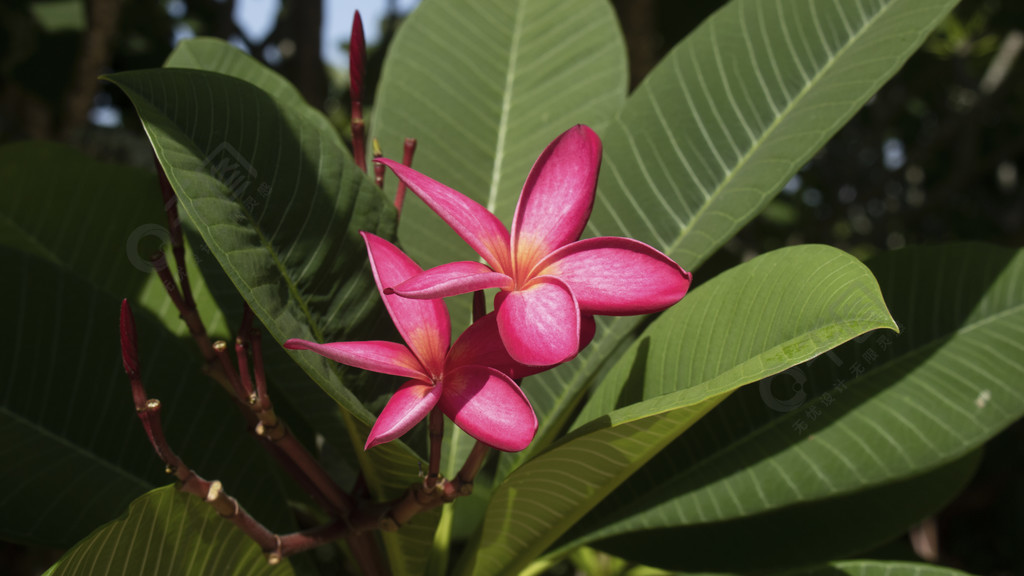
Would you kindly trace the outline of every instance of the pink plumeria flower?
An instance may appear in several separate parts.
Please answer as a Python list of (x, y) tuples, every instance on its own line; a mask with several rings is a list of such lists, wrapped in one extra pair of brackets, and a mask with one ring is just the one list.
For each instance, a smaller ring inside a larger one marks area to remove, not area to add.
[(526, 365), (556, 365), (576, 355), (581, 347), (581, 328), (591, 315), (635, 315), (662, 311), (680, 300), (688, 290), (692, 276), (664, 254), (642, 242), (627, 238), (603, 237), (579, 240), (592, 209), (602, 149), (599, 137), (587, 126), (577, 125), (555, 139), (538, 158), (525, 182), (513, 220), (511, 235), (498, 218), (472, 199), (412, 169), (390, 160), (379, 159), (460, 235), (486, 262), (456, 262), (439, 266), (391, 287), (394, 293), (407, 298), (424, 299), (440, 298), (488, 288), (501, 288), (495, 300), (499, 333), (512, 358)]
[(499, 450), (518, 451), (527, 447), (535, 435), (538, 421), (529, 401), (509, 374), (517, 378), (539, 371), (512, 361), (500, 341), (493, 312), (470, 326), (450, 349), (450, 318), (442, 300), (414, 300), (383, 294), (384, 287), (399, 283), (423, 271), (407, 255), (386, 240), (364, 232), (363, 236), (376, 282), (392, 320), (407, 345), (384, 341), (340, 342), (322, 344), (298, 339), (289, 339), (284, 347), (293, 350), (310, 350), (343, 364), (376, 372), (409, 378), (390, 399), (373, 426), (366, 443), (365, 449), (401, 437), (438, 405), (443, 414), (474, 438)]

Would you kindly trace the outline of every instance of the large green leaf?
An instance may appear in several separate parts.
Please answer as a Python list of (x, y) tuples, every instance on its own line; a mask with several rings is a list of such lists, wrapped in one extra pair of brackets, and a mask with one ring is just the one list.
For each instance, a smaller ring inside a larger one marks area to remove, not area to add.
[[(375, 330), (383, 315), (359, 230), (392, 237), (394, 230), (394, 210), (378, 189), (359, 171), (331, 125), (322, 114), (301, 102), (283, 80), (248, 57), (222, 54), (234, 50), (221, 42), (203, 40), (183, 47), (168, 63), (173, 66), (209, 65), (220, 72), (175, 68), (119, 74), (110, 78), (132, 98), (159, 158), (179, 198), (181, 209), (235, 287), (278, 343), (293, 337), (322, 341), (358, 339)], [(419, 459), (399, 440), (365, 452), (361, 449), (374, 418), (363, 402), (377, 400), (389, 391), (384, 384), (361, 386), (362, 400), (353, 393), (354, 379), (343, 376), (336, 364), (311, 353), (294, 353), (290, 356), (339, 404), (324, 401), (321, 393), (284, 381), (289, 401), (334, 442), (349, 443), (374, 497), (384, 500), (396, 497), (418, 479)], [(384, 534), (392, 569), (397, 573), (415, 573), (425, 558), (439, 514), (419, 515), (398, 534)]]
[(222, 73), (248, 82), (262, 90), (284, 106), (300, 108), (307, 107), (305, 100), (299, 91), (283, 76), (221, 39), (209, 37), (200, 37), (180, 42), (164, 63), (164, 68), (179, 68)]
[(294, 574), (289, 562), (285, 560), (276, 565), (269, 564), (258, 546), (228, 520), (220, 517), (214, 509), (197, 497), (177, 490), (175, 486), (169, 485), (152, 491), (136, 499), (121, 518), (103, 526), (73, 548), (46, 572), (46, 576), (97, 576), (131, 574), (154, 576), (232, 575), (245, 576), (286, 576)]
[[(401, 158), (404, 137), (415, 137), (418, 142), (414, 164), (417, 169), (470, 196), (510, 223), (519, 192), (534, 161), (549, 141), (576, 123), (605, 124), (625, 99), (627, 76), (626, 50), (613, 9), (606, 0), (571, 0), (554, 3), (538, 0), (425, 0), (402, 26), (388, 52), (376, 98), (371, 130), (388, 157)], [(464, 243), (418, 199), (406, 200), (399, 237), (408, 253), (425, 268), (454, 260), (477, 259)]]
[[(980, 460), (980, 451), (916, 477), (897, 481), (858, 492), (842, 494), (830, 499), (717, 522), (667, 529), (654, 527), (597, 542), (595, 547), (628, 559), (671, 570), (748, 573), (758, 571), (775, 571), (848, 556), (852, 553), (861, 552), (906, 534), (907, 528), (950, 502), (967, 486)], [(809, 465), (790, 474), (798, 482), (806, 477)], [(742, 543), (742, 554), (737, 553), (737, 543)]]
[[(766, 206), (793, 173), (827, 141), (907, 59), (957, 1), (953, 0), (856, 0), (823, 3), (816, 0), (735, 0), (719, 10), (671, 51), (634, 92), (611, 126), (601, 132), (606, 149), (596, 202), (588, 229), (589, 235), (631, 236), (652, 244), (692, 271)], [(501, 470), (509, 470), (551, 441), (559, 432), (564, 419), (593, 377), (636, 324), (635, 318), (600, 321), (597, 338), (577, 361), (525, 382), (524, 387), (542, 421), (537, 440), (528, 452), (505, 457)]]
[[(118, 326), (120, 300), (57, 265), (0, 247), (0, 262), (11, 280), (0, 287), (0, 297), (8, 304), (0, 308), (0, 321), (14, 336), (11, 345), (0, 347), (0, 359), (5, 375), (0, 391), (0, 429), (8, 440), (0, 452), (0, 518), (0, 538), (65, 548), (120, 512), (134, 497), (167, 481), (163, 464), (156, 456), (134, 411), (129, 383), (121, 365)], [(208, 478), (218, 478), (260, 520), (279, 531), (294, 528), (269, 458), (251, 435), (226, 394), (203, 376), (194, 352), (148, 313), (136, 311), (143, 379), (149, 395), (163, 401), (163, 419), (169, 442), (188, 464)]]
[[(165, 68), (180, 68), (220, 73), (251, 83), (283, 106), (307, 112), (307, 121), (324, 129), (324, 119), (309, 108), (296, 88), (280, 75), (221, 39), (211, 38), (198, 38), (180, 42), (164, 64)], [(342, 413), (329, 403), (323, 402), (323, 390), (308, 378), (281, 346), (264, 347), (264, 366), (272, 385), (271, 392), (280, 406), (282, 398), (295, 407), (292, 416), (310, 422), (325, 439), (337, 446), (349, 446), (348, 430)], [(238, 291), (214, 258), (210, 257), (211, 251), (186, 215), (185, 226), (192, 233), (190, 240), (200, 243), (202, 256), (207, 256), (200, 262), (205, 273), (210, 280), (209, 288), (217, 300), (221, 301), (232, 325), (239, 325), (242, 310), (238, 304)], [(347, 463), (356, 468), (356, 458), (351, 451), (344, 451)], [(350, 387), (352, 382), (345, 378), (345, 384)], [(297, 424), (290, 416), (289, 425)], [(385, 387), (379, 387), (380, 393), (386, 392)]]
[[(132, 98), (179, 199), (179, 205), (205, 240), (205, 250), (214, 255), (271, 335), (280, 343), (293, 336), (317, 340), (340, 339), (367, 327), (358, 325), (373, 316), (374, 290), (358, 229), (386, 230), (386, 211), (377, 191), (353, 170), (342, 172), (344, 159), (338, 139), (327, 127), (310, 123), (301, 109), (282, 108), (263, 91), (229, 76), (193, 70), (167, 69), (118, 74), (111, 78)], [(332, 364), (316, 355), (296, 354), (295, 359), (354, 419), (364, 425), (372, 424), (372, 415), (342, 382)]]
[[(807, 552), (786, 547), (786, 541), (815, 542), (807, 547), (820, 554), (846, 555), (864, 550), (882, 535), (903, 529), (907, 520), (894, 513), (897, 502), (857, 498), (858, 494), (907, 481), (964, 457), (1024, 414), (1024, 392), (1018, 383), (1024, 380), (1024, 292), (1024, 252), (981, 245), (958, 245), (904, 250), (883, 255), (870, 262), (892, 312), (904, 327), (903, 334), (875, 333), (736, 395), (658, 456), (579, 524), (571, 539), (575, 544), (603, 537), (623, 536), (597, 545), (621, 552), (647, 553), (642, 560), (674, 569), (749, 570), (751, 556), (737, 556), (727, 547), (694, 535), (716, 533), (722, 542), (734, 541), (759, 521), (750, 517), (787, 519), (786, 528), (761, 537), (773, 559), (758, 555), (758, 568), (781, 567), (809, 560)], [(879, 510), (876, 517), (891, 516), (887, 527), (871, 526), (879, 535), (864, 532), (865, 526), (843, 524), (844, 536), (822, 541), (815, 520), (825, 508), (850, 501)], [(920, 489), (899, 498), (901, 506), (916, 503), (921, 515), (936, 510), (950, 495)], [(651, 552), (672, 542), (687, 542), (684, 554), (678, 554), (681, 544), (673, 544), (672, 552), (652, 559)]]
[(894, 327), (871, 273), (853, 257), (833, 248), (812, 245), (782, 249), (760, 257), (735, 268), (706, 283), (653, 323), (626, 353), (607, 378), (626, 392), (618, 398), (627, 404), (591, 420), (564, 439), (514, 471), (498, 486), (489, 506), (477, 547), (463, 568), (466, 573), (492, 574), (513, 573), (530, 562), (632, 473), (737, 388), (816, 356), (844, 341), (876, 328)]

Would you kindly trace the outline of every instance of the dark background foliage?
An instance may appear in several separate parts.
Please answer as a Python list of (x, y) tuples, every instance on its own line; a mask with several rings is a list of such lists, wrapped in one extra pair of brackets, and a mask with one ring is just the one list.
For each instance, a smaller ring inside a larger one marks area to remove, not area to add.
[[(704, 281), (738, 262), (783, 245), (814, 242), (834, 245), (864, 258), (882, 250), (957, 240), (976, 240), (1014, 247), (1024, 246), (1024, 198), (1019, 171), (1024, 154), (1024, 62), (1024, 4), (1016, 0), (963, 0), (954, 13), (895, 77), (795, 176), (773, 203), (703, 267), (698, 279)], [(328, 69), (320, 59), (323, 3), (284, 0), (271, 33), (260, 41), (249, 40), (233, 18), (235, 0), (89, 0), (71, 1), (9, 0), (0, 5), (0, 144), (27, 139), (60, 140), (102, 159), (151, 168), (152, 160), (140, 125), (126, 99), (113, 86), (95, 80), (102, 73), (160, 66), (173, 47), (174, 29), (186, 26), (196, 34), (230, 38), (292, 81), (311, 104), (323, 109), (345, 137), (348, 132), (348, 100), (345, 73)], [(878, 552), (880, 556), (925, 558), (980, 574), (1024, 574), (1024, 457), (1024, 425), (1016, 424), (992, 442), (974, 484), (942, 514), (912, 529), (906, 539)], [(630, 51), (631, 85), (636, 86), (666, 52), (724, 2), (717, 0), (619, 0), (615, 2)], [(371, 47), (366, 106), (372, 106), (373, 89), (388, 44), (403, 17), (392, 0), (385, 21), (365, 23), (383, 30), (381, 44)], [(0, 544), (0, 568), (27, 574), (54, 559), (51, 553)], [(120, 122), (97, 124), (97, 113), (120, 111)]]

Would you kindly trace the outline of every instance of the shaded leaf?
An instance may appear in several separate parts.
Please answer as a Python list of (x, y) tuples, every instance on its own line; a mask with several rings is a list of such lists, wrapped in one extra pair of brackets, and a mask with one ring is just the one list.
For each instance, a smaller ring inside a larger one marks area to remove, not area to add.
[[(223, 43), (208, 40), (189, 46), (184, 56), (171, 58), (171, 64), (183, 66), (204, 61), (232, 75), (177, 68), (117, 74), (110, 78), (131, 97), (180, 201), (181, 209), (238, 291), (278, 343), (293, 337), (319, 341), (358, 339), (381, 329), (382, 310), (359, 231), (369, 231), (386, 237), (394, 235), (394, 209), (355, 166), (333, 128), (321, 113), (295, 100), (279, 75), (258, 69), (260, 65), (248, 57), (217, 55), (233, 49)], [(396, 497), (418, 479), (419, 459), (399, 440), (366, 452), (361, 451), (374, 416), (362, 403), (383, 397), (391, 391), (374, 380), (359, 389), (362, 399), (353, 393), (355, 379), (345, 377), (336, 364), (316, 355), (295, 353), (290, 356), (337, 404), (323, 401), (322, 392), (288, 379), (279, 379), (289, 402), (333, 442), (350, 445), (374, 497), (383, 500)], [(398, 573), (415, 572), (430, 544), (437, 513), (417, 516), (399, 535), (384, 535), (392, 568)], [(265, 91), (248, 82), (259, 82)]]
[[(634, 532), (653, 548), (711, 530), (726, 540), (740, 537), (749, 526), (741, 519), (765, 514), (791, 519), (789, 531), (762, 539), (813, 541), (820, 537), (814, 519), (835, 500), (867, 503), (855, 495), (913, 479), (965, 457), (1024, 414), (1024, 393), (1014, 384), (1024, 378), (1024, 292), (1024, 252), (980, 245), (951, 246), (909, 249), (880, 256), (870, 262), (892, 312), (904, 327), (903, 334), (878, 333), (866, 336), (807, 365), (795, 367), (733, 397), (657, 457), (584, 520), (573, 533), (577, 542)], [(894, 514), (878, 533), (852, 531), (861, 527), (844, 525), (840, 546), (823, 543), (809, 548), (843, 556), (862, 551), (884, 534), (904, 529), (907, 519)], [(686, 556), (707, 570), (736, 570), (742, 561), (729, 551), (703, 541)], [(934, 493), (923, 486), (901, 498), (924, 514), (937, 510), (951, 495)], [(780, 544), (772, 558), (776, 569), (807, 561), (806, 550), (788, 550)], [(672, 558), (663, 554), (659, 566), (681, 569)], [(606, 546), (629, 550), (626, 536)], [(884, 512), (895, 507), (891, 501), (880, 507), (872, 506)]]
[(833, 248), (809, 245), (778, 250), (745, 263), (709, 281), (656, 320), (626, 352), (608, 376), (602, 390), (636, 390), (625, 395), (632, 403), (611, 405), (612, 413), (599, 412), (567, 437), (511, 473), (493, 495), (474, 555), (463, 568), (466, 573), (513, 573), (542, 552), (624, 480), (735, 389), (814, 357), (846, 340), (878, 327), (894, 328), (872, 275), (854, 257)]
[[(62, 268), (6, 248), (0, 248), (0, 264), (17, 280), (3, 283), (0, 296), (12, 305), (0, 308), (0, 320), (18, 336), (10, 346), (0, 347), (0, 362), (6, 373), (0, 393), (0, 430), (11, 439), (0, 452), (0, 517), (0, 534), (5, 539), (66, 548), (118, 513), (135, 497), (167, 480), (163, 463), (156, 457), (136, 416), (127, 377), (121, 364), (118, 325), (120, 301)], [(203, 375), (194, 353), (150, 315), (140, 311), (136, 313), (143, 381), (150, 396), (161, 399), (168, 440), (185, 461), (206, 477), (219, 479), (255, 516), (272, 528), (286, 531), (294, 526), (268, 457), (249, 433), (228, 396)]]
[[(904, 479), (855, 493), (845, 493), (832, 499), (717, 522), (672, 529), (652, 528), (596, 542), (593, 546), (628, 559), (671, 570), (727, 572), (775, 571), (846, 556), (856, 550), (863, 551), (904, 534), (909, 526), (953, 500), (970, 480), (980, 459), (980, 453), (972, 454), (911, 479)], [(743, 554), (737, 554), (737, 542), (743, 542)]]

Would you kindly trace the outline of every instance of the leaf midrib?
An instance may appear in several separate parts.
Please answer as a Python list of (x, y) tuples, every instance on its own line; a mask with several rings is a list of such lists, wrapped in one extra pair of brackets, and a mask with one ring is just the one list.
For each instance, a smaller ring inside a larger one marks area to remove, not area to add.
[[(735, 175), (742, 170), (761, 149), (764, 143), (777, 131), (783, 120), (788, 119), (793, 111), (819, 82), (821, 78), (829, 72), (841, 58), (863, 36), (871, 29), (873, 24), (900, 0), (893, 0), (881, 8), (861, 26), (857, 33), (849, 37), (848, 41), (806, 82), (804, 86), (782, 111), (763, 131), (760, 137), (749, 146), (747, 152), (740, 157), (734, 168), (726, 172), (724, 179), (711, 193), (709, 201), (703, 202), (687, 226), (681, 230), (680, 235), (665, 248), (668, 254), (676, 254), (679, 247), (703, 216), (731, 183)], [(622, 125), (621, 114), (616, 116), (616, 122)], [(820, 29), (820, 24), (816, 21), (816, 25)]]
[[(927, 357), (937, 348), (945, 344), (949, 339), (972, 332), (1007, 316), (1024, 311), (1024, 303), (1003, 310), (960, 329), (937, 335), (920, 347), (880, 364), (858, 377), (858, 379), (868, 378), (898, 368), (906, 361), (922, 356)], [(780, 419), (774, 419), (753, 429), (741, 437), (736, 439), (709, 456), (657, 486), (656, 491), (666, 484), (691, 475), (724, 458), (729, 454), (762, 437), (766, 433), (779, 426)], [(901, 473), (890, 474), (872, 483), (863, 483), (859, 488), (838, 492), (845, 495), (858, 493), (879, 485), (912, 478), (957, 459), (958, 454), (948, 454), (934, 461), (934, 466), (926, 470), (914, 469)], [(602, 530), (596, 530), (573, 541), (572, 545), (580, 545), (599, 537), (621, 532)], [(632, 516), (628, 514), (605, 526), (606, 529)], [(730, 520), (737, 516), (727, 516), (711, 521), (716, 522)], [(804, 500), (796, 500), (782, 507), (788, 507), (805, 502)], [(833, 492), (812, 501), (828, 499), (836, 492)], [(809, 402), (814, 403), (821, 401), (820, 395)]]
[(492, 172), (490, 189), (488, 193), (487, 210), (492, 213), (495, 209), (500, 185), (501, 172), (504, 159), (504, 151), (507, 135), (516, 67), (519, 49), (519, 44), (522, 27), (525, 0), (520, 0), (517, 4), (515, 25), (513, 31), (504, 88), (501, 114), (496, 141), (495, 160)]

